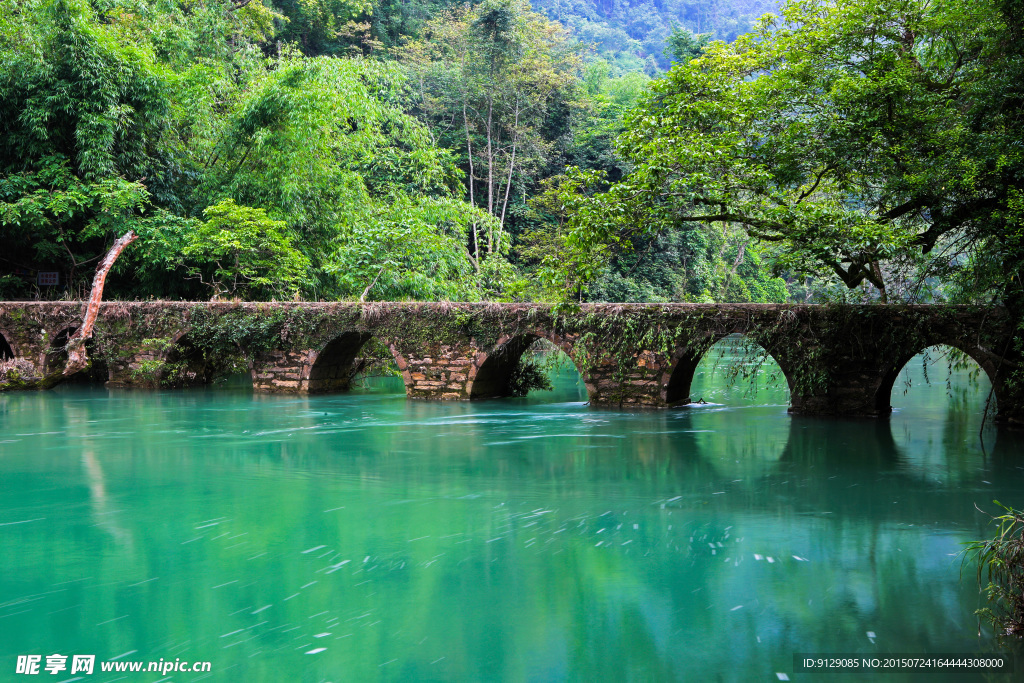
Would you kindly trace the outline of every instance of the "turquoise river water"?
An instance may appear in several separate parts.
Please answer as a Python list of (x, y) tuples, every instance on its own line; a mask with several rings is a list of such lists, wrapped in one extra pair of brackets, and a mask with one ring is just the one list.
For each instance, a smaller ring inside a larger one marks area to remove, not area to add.
[[(726, 386), (723, 368), (737, 359), (728, 355), (703, 364), (691, 395), (709, 404), (652, 413), (590, 409), (573, 370), (560, 370), (554, 391), (479, 403), (433, 403), (405, 400), (400, 379), (378, 379), (348, 394), (308, 397), (264, 396), (239, 388), (147, 392), (85, 387), (0, 395), (0, 680), (35, 680), (16, 673), (17, 656), (95, 654), (94, 674), (41, 671), (39, 678), (57, 681), (600, 681), (983, 680), (968, 674), (795, 674), (794, 653), (985, 653), (999, 650), (973, 612), (983, 604), (971, 568), (960, 577), (963, 542), (989, 535), (993, 500), (1024, 507), (1024, 441), (1013, 433), (979, 428), (988, 387), (983, 376), (973, 387), (936, 364), (927, 385), (915, 360), (892, 397), (896, 410), (889, 421), (791, 418), (785, 388)], [(157, 661), (210, 661), (209, 673), (103, 673), (100, 661)]]

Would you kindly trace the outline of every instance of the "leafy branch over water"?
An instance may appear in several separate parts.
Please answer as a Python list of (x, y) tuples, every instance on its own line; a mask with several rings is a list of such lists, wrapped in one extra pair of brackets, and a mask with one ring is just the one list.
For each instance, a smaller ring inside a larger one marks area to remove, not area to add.
[(990, 606), (980, 609), (976, 613), (989, 619), (1000, 635), (1019, 637), (1024, 636), (1024, 512), (1004, 505), (997, 501), (992, 501), (1007, 513), (991, 519), (998, 527), (998, 532), (994, 538), (971, 542), (966, 549), (964, 559), (965, 565), (972, 557), (977, 563), (977, 579), (980, 588), (984, 578), (988, 582), (985, 589)]

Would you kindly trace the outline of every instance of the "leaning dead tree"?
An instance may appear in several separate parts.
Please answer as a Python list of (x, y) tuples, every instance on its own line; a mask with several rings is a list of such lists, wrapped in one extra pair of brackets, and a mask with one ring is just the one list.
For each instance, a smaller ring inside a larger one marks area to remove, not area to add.
[(86, 340), (91, 338), (101, 302), (106, 277), (110, 269), (123, 250), (138, 237), (130, 229), (126, 234), (117, 239), (100, 264), (97, 268), (93, 281), (82, 324), (69, 339), (67, 345), (67, 361), (60, 377), (67, 377), (88, 367), (89, 361), (85, 345)]

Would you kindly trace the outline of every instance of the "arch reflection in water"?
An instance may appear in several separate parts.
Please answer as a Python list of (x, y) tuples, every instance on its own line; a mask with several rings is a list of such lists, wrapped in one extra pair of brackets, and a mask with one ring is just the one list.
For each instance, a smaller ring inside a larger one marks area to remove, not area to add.
[(971, 358), (949, 346), (934, 346), (913, 357), (900, 370), (891, 392), (892, 414), (889, 421), (894, 437), (904, 445), (903, 467), (922, 479), (947, 482), (978, 482), (976, 460), (985, 458), (999, 436), (991, 420), (996, 413), (995, 399), (989, 377), (982, 367)]
[(945, 345), (937, 345), (925, 349), (905, 362), (894, 377), (881, 390), (887, 401), (891, 403), (894, 409), (908, 409), (914, 412), (926, 412), (933, 399), (924, 393), (939, 391), (945, 393), (948, 409), (947, 418), (958, 414), (965, 416), (977, 412), (980, 396), (982, 411), (990, 396), (994, 403), (989, 406), (989, 412), (994, 415), (995, 407), (991, 381), (987, 371), (972, 358), (958, 349)]

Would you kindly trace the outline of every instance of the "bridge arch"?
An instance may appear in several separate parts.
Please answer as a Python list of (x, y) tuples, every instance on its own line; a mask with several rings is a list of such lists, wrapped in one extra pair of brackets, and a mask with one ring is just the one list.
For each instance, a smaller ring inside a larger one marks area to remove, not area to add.
[(929, 353), (935, 348), (937, 357), (944, 355), (944, 349), (954, 349), (963, 353), (977, 364), (991, 383), (993, 395), (997, 409), (1000, 404), (1001, 385), (998, 380), (998, 370), (997, 363), (993, 362), (991, 357), (977, 349), (966, 345), (942, 341), (923, 346), (912, 353), (907, 353), (897, 358), (888, 370), (882, 377), (875, 395), (875, 405), (879, 413), (883, 415), (891, 412), (892, 393), (897, 380), (913, 359), (922, 354)]
[(17, 355), (16, 350), (11, 342), (9, 341), (8, 334), (1, 330), (0, 331), (0, 361), (14, 360)]
[(767, 358), (772, 360), (778, 367), (786, 381), (787, 389), (792, 400), (794, 385), (794, 374), (789, 365), (789, 359), (779, 352), (773, 353), (742, 333), (735, 332), (730, 334), (718, 333), (707, 337), (699, 345), (679, 348), (671, 357), (669, 366), (663, 378), (661, 398), (667, 406), (684, 405), (692, 400), (691, 389), (698, 367), (715, 352), (716, 347), (721, 348), (722, 343), (732, 339), (735, 343), (742, 340), (761, 349)]
[[(466, 392), (470, 399), (478, 399), (507, 397), (513, 395), (510, 381), (523, 356), (538, 340), (545, 339), (568, 357), (583, 378), (584, 374), (574, 356), (572, 344), (556, 335), (547, 333), (541, 330), (536, 330), (526, 333), (501, 337), (490, 352), (478, 352), (469, 370)], [(592, 388), (588, 382), (587, 388), (588, 394), (593, 395)]]
[(346, 391), (350, 388), (352, 379), (365, 365), (365, 361), (359, 358), (360, 351), (364, 349), (373, 336), (369, 332), (349, 330), (334, 338), (312, 356), (304, 389), (310, 393), (323, 393)]
[(157, 385), (164, 387), (179, 388), (196, 386), (209, 383), (216, 375), (217, 369), (200, 347), (194, 343), (187, 330), (183, 330), (172, 336), (170, 343), (162, 353), (162, 364), (158, 376), (154, 378)]
[(67, 345), (70, 338), (77, 330), (78, 326), (66, 326), (59, 331), (52, 338), (48, 347), (45, 352), (45, 367), (47, 372), (50, 372), (65, 365), (67, 361)]
[[(96, 352), (96, 339), (91, 337), (85, 340), (85, 348), (89, 361), (89, 367), (61, 380), (65, 382), (77, 383), (103, 381), (107, 379), (109, 371), (106, 359)], [(47, 373), (62, 369), (66, 364), (68, 358), (67, 345), (71, 336), (79, 329), (76, 324), (62, 329), (53, 337), (49, 346), (45, 351), (45, 365)]]

